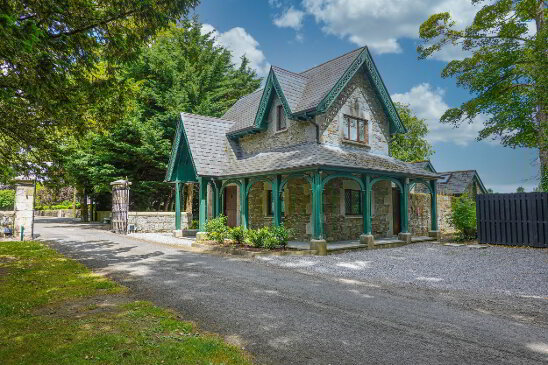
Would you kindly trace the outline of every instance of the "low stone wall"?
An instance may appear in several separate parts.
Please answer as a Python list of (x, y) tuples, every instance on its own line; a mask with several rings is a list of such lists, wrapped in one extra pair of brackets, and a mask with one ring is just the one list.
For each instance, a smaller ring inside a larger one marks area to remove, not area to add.
[(7, 227), (13, 230), (14, 226), (15, 212), (13, 211), (0, 211), (0, 236), (1, 238), (4, 234), (4, 228)]
[[(175, 228), (175, 212), (128, 212), (128, 225), (135, 225), (136, 232), (172, 232)], [(191, 225), (192, 217), (191, 213), (181, 212), (181, 224), (183, 229), (186, 229)], [(109, 211), (96, 211), (97, 221), (102, 222), (104, 218), (110, 218), (112, 213)]]
[(54, 217), (76, 218), (80, 217), (81, 213), (80, 209), (76, 209), (76, 215), (75, 217), (73, 209), (59, 209), (57, 210), (35, 210), (35, 216)]

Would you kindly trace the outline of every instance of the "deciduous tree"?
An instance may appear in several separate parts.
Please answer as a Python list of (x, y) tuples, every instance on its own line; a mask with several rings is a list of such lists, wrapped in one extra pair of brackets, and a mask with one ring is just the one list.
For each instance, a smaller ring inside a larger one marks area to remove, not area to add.
[(390, 145), (390, 148), (392, 156), (403, 161), (411, 162), (427, 160), (433, 155), (434, 151), (431, 145), (427, 140), (428, 128), (424, 119), (418, 118), (408, 106), (400, 103), (395, 103), (395, 105), (399, 115), (408, 131), (406, 134), (397, 134), (394, 138)]

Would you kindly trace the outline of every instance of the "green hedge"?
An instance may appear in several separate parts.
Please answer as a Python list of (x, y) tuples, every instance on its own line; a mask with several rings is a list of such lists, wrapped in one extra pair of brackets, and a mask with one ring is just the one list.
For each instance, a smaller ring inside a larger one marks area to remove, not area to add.
[[(35, 206), (35, 210), (55, 210), (68, 209), (72, 209), (73, 207), (73, 202), (69, 200), (67, 200), (60, 203), (61, 204), (51, 205), (37, 205)], [(80, 204), (78, 201), (76, 204), (76, 208), (78, 209), (80, 208)]]
[(15, 190), (0, 190), (0, 210), (7, 211), (13, 210), (14, 209), (15, 197)]

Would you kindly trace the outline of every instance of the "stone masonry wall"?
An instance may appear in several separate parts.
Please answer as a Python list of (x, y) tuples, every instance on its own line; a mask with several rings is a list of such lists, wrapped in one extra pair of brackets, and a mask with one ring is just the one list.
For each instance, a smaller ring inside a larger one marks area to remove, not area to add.
[(13, 211), (0, 211), (0, 237), (2, 237), (4, 233), (4, 228), (10, 228), (13, 233), (13, 228), (15, 216), (15, 212)]
[[(392, 195), (392, 183), (389, 181), (379, 181), (373, 185), (372, 190), (372, 234), (376, 237), (384, 237), (393, 236), (393, 218)], [(400, 209), (397, 206), (396, 209)]]
[[(389, 130), (389, 122), (378, 98), (371, 84), (368, 79), (362, 72), (358, 72), (348, 84), (346, 88), (325, 114), (316, 117), (316, 123), (320, 124), (321, 143), (325, 143), (333, 145), (345, 145), (354, 147), (359, 150), (373, 152), (385, 155), (389, 155), (388, 141), (390, 137)], [(344, 140), (342, 127), (345, 114), (365, 119), (368, 121), (368, 129), (369, 141), (368, 145)]]
[[(175, 229), (175, 212), (128, 212), (128, 224), (131, 225), (131, 224), (135, 225), (136, 232), (170, 232)], [(181, 225), (184, 230), (192, 223), (192, 213), (181, 212)], [(102, 222), (103, 218), (110, 217), (112, 212), (108, 211), (98, 211), (97, 213), (98, 221)]]
[(286, 119), (287, 129), (282, 131), (276, 131), (276, 114), (277, 106), (281, 104), (279, 98), (275, 94), (268, 117), (268, 124), (266, 132), (245, 136), (239, 139), (240, 145), (246, 153), (254, 153), (279, 147), (293, 145), (305, 142), (313, 142), (316, 138), (316, 132), (315, 128), (311, 123)]
[(24, 229), (24, 239), (28, 240), (33, 238), (34, 220), (34, 208), (35, 186), (34, 181), (18, 181), (16, 184), (15, 209), (14, 235), (18, 235), (22, 226)]
[[(411, 193), (409, 196), (409, 228), (411, 233), (415, 235), (426, 235), (431, 228), (431, 198), (430, 194), (418, 193)], [(438, 229), (443, 233), (454, 233), (455, 231), (454, 227), (450, 225), (449, 221), (452, 211), (451, 207), (454, 197), (445, 195), (438, 194), (437, 201)]]

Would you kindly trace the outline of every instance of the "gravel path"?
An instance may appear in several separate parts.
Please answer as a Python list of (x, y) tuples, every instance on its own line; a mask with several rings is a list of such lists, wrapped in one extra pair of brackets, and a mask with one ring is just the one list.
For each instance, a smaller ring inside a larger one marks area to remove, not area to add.
[(133, 233), (128, 235), (129, 238), (135, 238), (153, 242), (159, 243), (179, 245), (186, 246), (190, 246), (194, 240), (187, 238), (175, 238), (172, 234), (168, 233)]
[(346, 279), (412, 285), (431, 288), (453, 290), (464, 290), (476, 293), (494, 293), (548, 298), (548, 250), (540, 249), (491, 246), (485, 249), (474, 249), (466, 246), (452, 247), (431, 243), (419, 243), (397, 248), (373, 250), (363, 250), (323, 257), (271, 256), (257, 258), (269, 265), (291, 268), (302, 272), (322, 274)]

